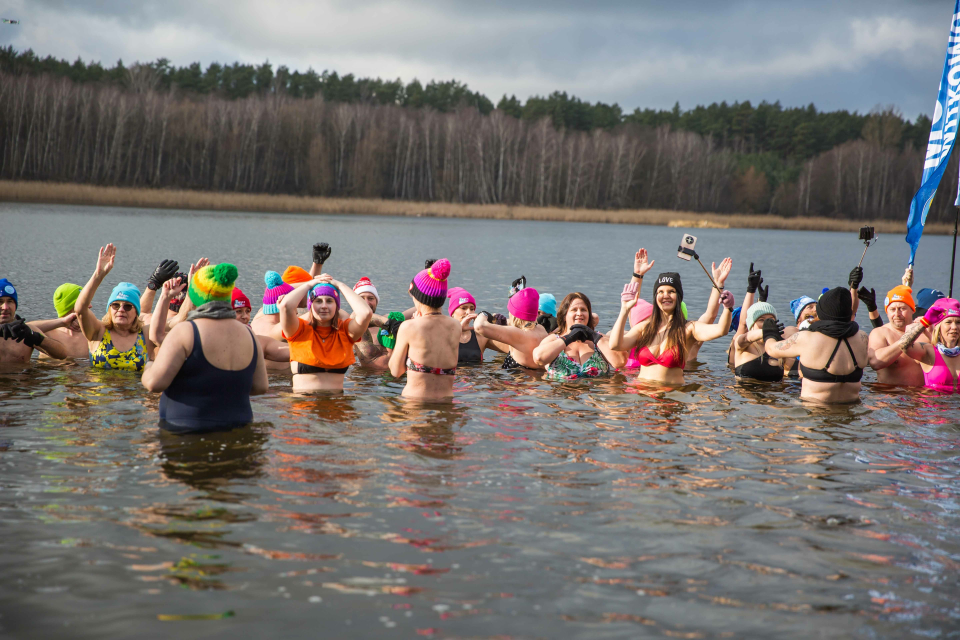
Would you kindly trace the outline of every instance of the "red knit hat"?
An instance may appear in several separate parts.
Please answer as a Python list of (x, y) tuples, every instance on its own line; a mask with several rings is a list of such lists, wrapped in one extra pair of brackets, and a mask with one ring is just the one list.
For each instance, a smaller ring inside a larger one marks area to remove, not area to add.
[(249, 298), (239, 289), (241, 288), (234, 286), (232, 293), (231, 305), (233, 309), (239, 309), (244, 308), (253, 310)]

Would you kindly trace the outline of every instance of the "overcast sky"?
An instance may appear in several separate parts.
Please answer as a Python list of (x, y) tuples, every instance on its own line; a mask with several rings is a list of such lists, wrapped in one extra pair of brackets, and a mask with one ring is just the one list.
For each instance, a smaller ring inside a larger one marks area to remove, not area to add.
[(835, 0), (831, 1), (611, 0), (534, 2), (530, 0), (428, 0), (407, 1), (335, 0), (9, 0), (0, 4), (1, 17), (23, 20), (20, 26), (0, 25), (0, 44), (70, 59), (99, 60), (109, 67), (119, 58), (128, 63), (166, 57), (179, 66), (194, 62), (269, 62), (276, 66), (408, 80), (457, 79), (497, 101), (505, 92), (521, 99), (562, 89), (590, 101), (618, 102), (627, 113), (636, 107), (669, 108), (678, 100), (683, 108), (725, 100), (776, 101), (792, 106), (814, 103), (818, 108), (868, 111), (876, 105), (897, 105), (909, 119), (932, 111), (945, 51), (953, 0)]

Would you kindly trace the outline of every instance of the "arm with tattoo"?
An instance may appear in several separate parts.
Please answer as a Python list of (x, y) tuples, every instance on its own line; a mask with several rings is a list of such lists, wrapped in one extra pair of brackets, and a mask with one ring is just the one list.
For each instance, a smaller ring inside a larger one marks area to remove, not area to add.
[(932, 346), (921, 343), (920, 345), (915, 344), (916, 341), (923, 332), (925, 328), (921, 323), (917, 322), (909, 326), (902, 337), (897, 343), (898, 348), (909, 357), (929, 365), (933, 365), (936, 360), (931, 352)]
[(797, 343), (801, 338), (803, 332), (798, 332), (784, 340), (776, 342), (772, 339), (768, 339), (764, 345), (765, 351), (770, 357), (777, 358), (783, 358), (795, 356), (800, 356), (800, 349)]

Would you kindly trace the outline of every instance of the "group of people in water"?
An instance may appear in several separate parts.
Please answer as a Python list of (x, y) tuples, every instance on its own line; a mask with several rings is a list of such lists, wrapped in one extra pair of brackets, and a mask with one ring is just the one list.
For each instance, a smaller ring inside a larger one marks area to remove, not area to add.
[[(736, 309), (734, 295), (724, 288), (733, 266), (730, 257), (711, 267), (713, 288), (704, 314), (690, 319), (679, 272), (665, 272), (653, 279), (651, 304), (640, 296), (654, 264), (643, 247), (635, 253), (632, 277), (622, 288), (619, 313), (609, 333), (601, 334), (588, 295), (575, 291), (561, 299), (528, 286), (524, 277), (513, 282), (507, 301), (507, 316), (477, 310), (476, 300), (466, 289), (448, 286), (452, 264), (446, 259), (429, 260), (409, 283), (410, 308), (382, 314), (378, 289), (367, 277), (350, 287), (322, 270), (332, 252), (326, 242), (314, 245), (311, 267), (289, 266), (283, 273), (267, 271), (261, 308), (254, 314), (250, 298), (234, 285), (239, 271), (230, 263), (212, 265), (203, 257), (184, 274), (175, 260), (162, 260), (141, 290), (129, 281), (114, 286), (102, 318), (92, 310), (92, 299), (114, 267), (117, 250), (111, 243), (100, 249), (93, 274), (84, 286), (66, 283), (56, 289), (53, 300), (58, 319), (26, 321), (17, 315), (18, 291), (12, 282), (0, 278), (0, 362), (28, 362), (36, 349), (42, 358), (88, 358), (93, 368), (140, 372), (144, 388), (160, 394), (160, 424), (173, 432), (227, 428), (252, 421), (251, 396), (268, 391), (268, 370), (290, 370), (295, 392), (340, 391), (350, 365), (389, 371), (396, 378), (407, 376), (402, 396), (427, 400), (451, 398), (458, 365), (482, 362), (487, 349), (504, 354), (501, 368), (525, 371), (553, 380), (599, 377), (619, 371), (664, 386), (679, 386), (703, 343), (732, 335), (727, 362), (741, 383), (776, 383), (793, 376), (802, 379), (801, 398), (828, 404), (857, 402), (865, 366), (875, 369), (880, 383), (956, 393), (960, 354), (960, 302), (930, 288), (913, 295), (911, 268), (882, 301), (889, 322), (881, 319), (875, 290), (862, 287), (863, 269), (857, 266), (849, 275), (848, 286), (825, 290), (816, 298), (802, 295), (791, 302), (792, 326), (786, 327), (768, 297), (761, 271), (750, 264), (744, 303)], [(860, 302), (866, 304), (873, 328), (868, 336), (854, 320)]]

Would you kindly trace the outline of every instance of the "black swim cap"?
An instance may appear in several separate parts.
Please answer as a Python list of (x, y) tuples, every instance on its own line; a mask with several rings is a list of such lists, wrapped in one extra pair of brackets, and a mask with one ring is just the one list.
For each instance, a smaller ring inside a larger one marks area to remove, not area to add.
[(676, 272), (666, 272), (660, 274), (657, 279), (653, 292), (654, 300), (656, 297), (656, 293), (659, 287), (664, 286), (671, 286), (676, 290), (678, 298), (677, 302), (678, 306), (683, 300), (683, 292), (680, 274)]
[(823, 294), (819, 299), (816, 306), (819, 320), (824, 321), (829, 321), (850, 322), (852, 314), (852, 298), (849, 290), (842, 287), (836, 287)]

